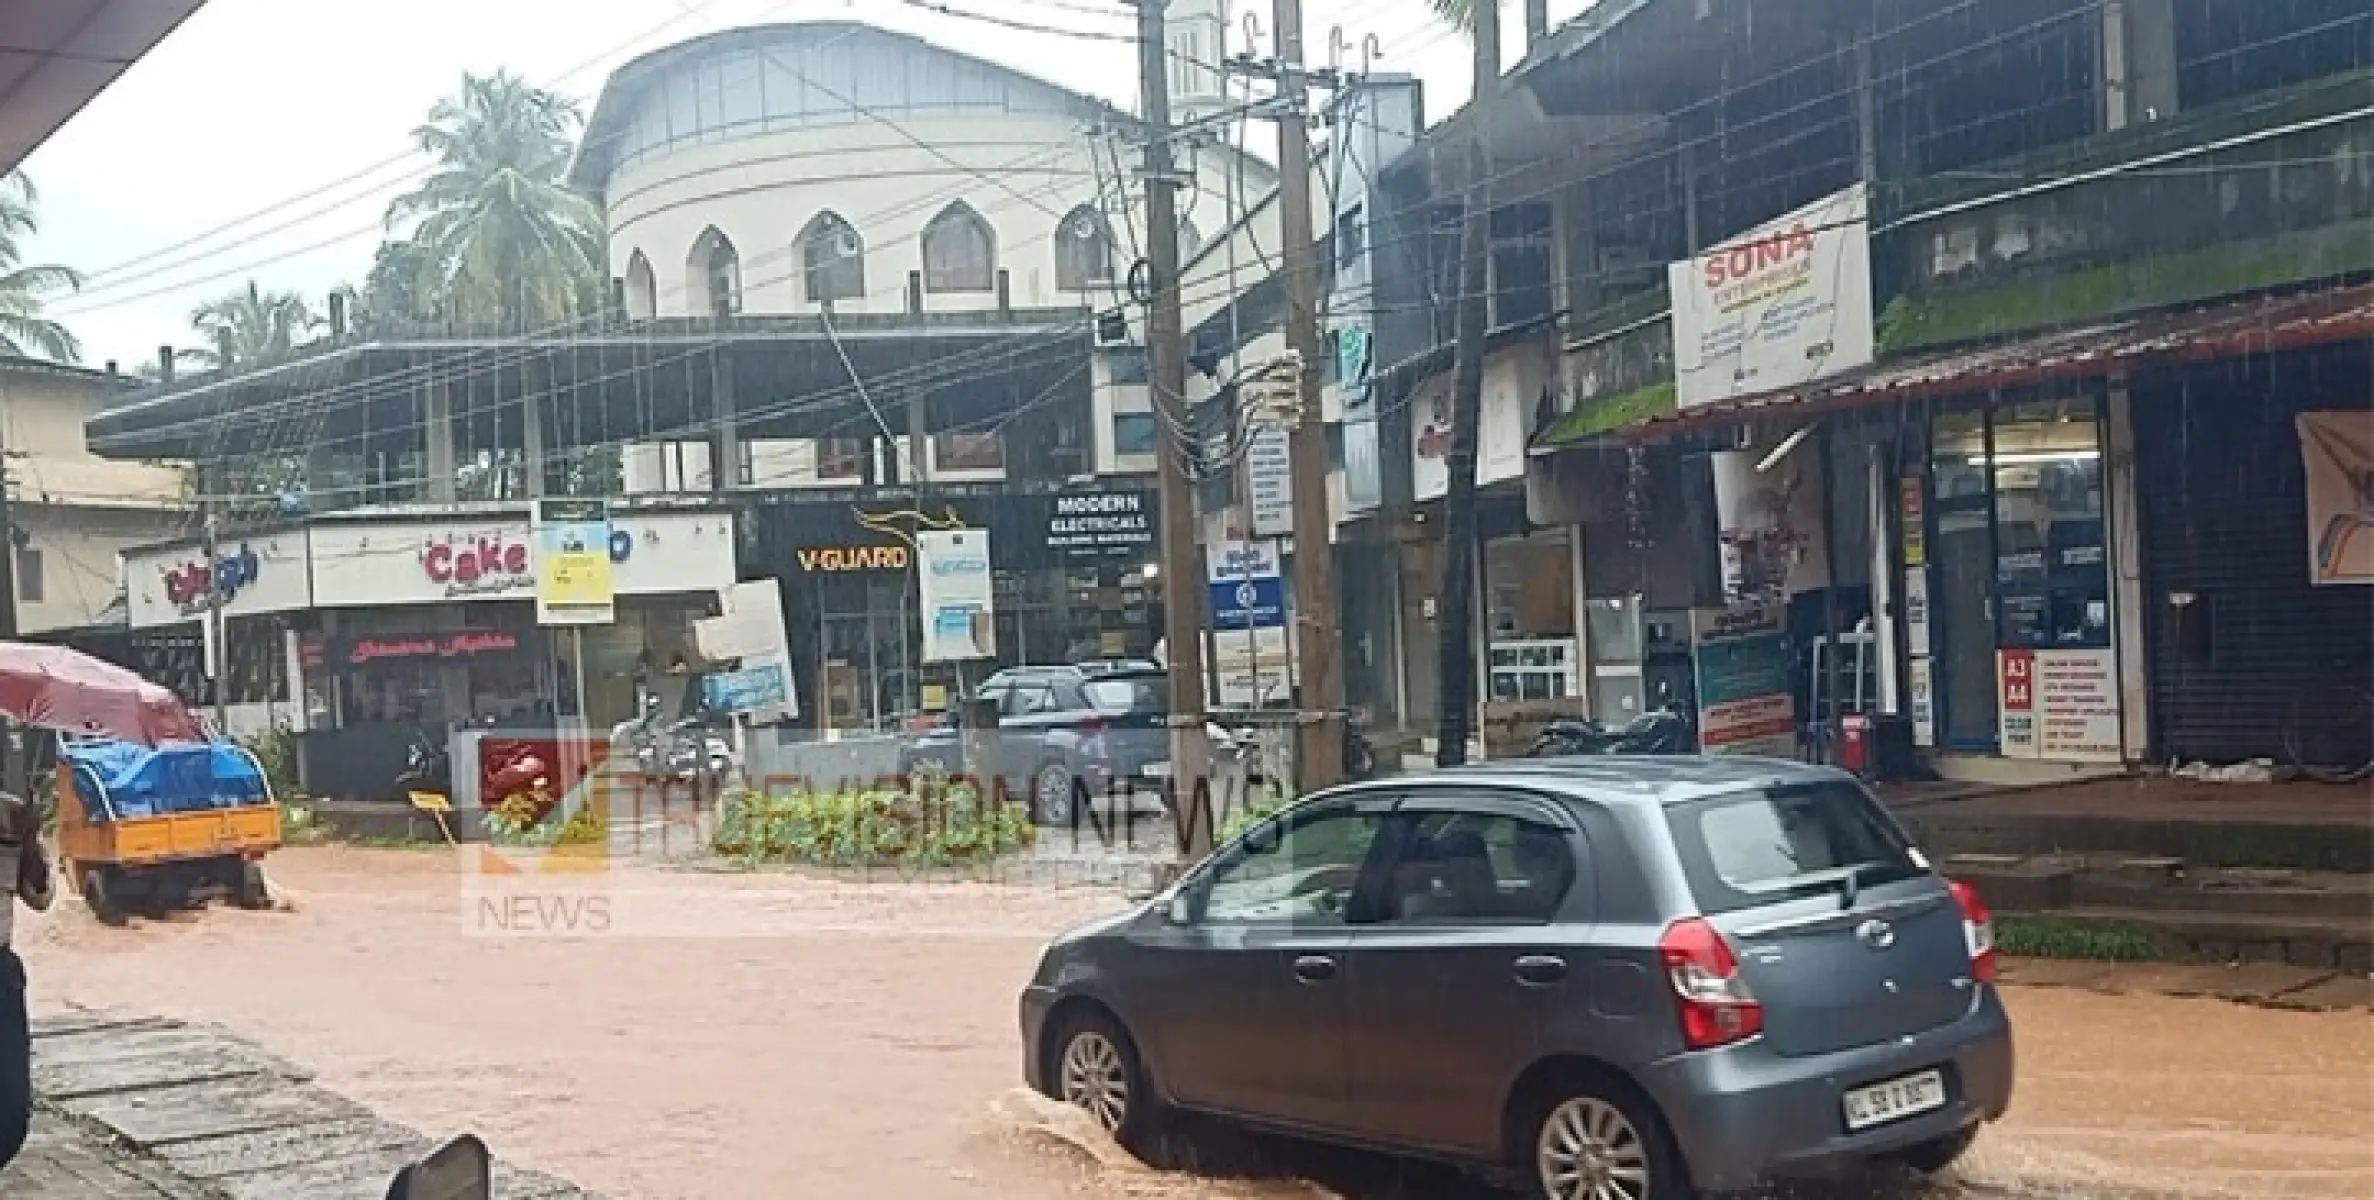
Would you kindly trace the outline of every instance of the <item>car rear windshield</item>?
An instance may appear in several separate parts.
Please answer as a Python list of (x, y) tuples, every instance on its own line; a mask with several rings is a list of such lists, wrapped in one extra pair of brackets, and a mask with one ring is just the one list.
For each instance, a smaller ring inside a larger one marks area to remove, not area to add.
[(1168, 687), (1166, 678), (1158, 676), (1096, 679), (1088, 681), (1084, 686), (1091, 703), (1101, 710), (1111, 712), (1160, 712), (1166, 709), (1168, 701)]
[(1692, 893), (1704, 913), (1721, 914), (1850, 887), (1866, 887), (1916, 877), (1926, 871), (1895, 826), (1862, 788), (1849, 783), (1820, 783), (1735, 793), (1670, 808), (1667, 816)]

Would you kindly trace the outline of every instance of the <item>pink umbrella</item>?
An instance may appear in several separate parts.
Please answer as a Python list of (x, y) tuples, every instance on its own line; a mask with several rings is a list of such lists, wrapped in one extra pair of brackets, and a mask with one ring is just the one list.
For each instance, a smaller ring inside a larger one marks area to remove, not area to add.
[(201, 742), (209, 740), (200, 722), (171, 691), (130, 671), (67, 648), (32, 643), (0, 642), (0, 714), (25, 724), (65, 732), (97, 734), (150, 745), (166, 742)]

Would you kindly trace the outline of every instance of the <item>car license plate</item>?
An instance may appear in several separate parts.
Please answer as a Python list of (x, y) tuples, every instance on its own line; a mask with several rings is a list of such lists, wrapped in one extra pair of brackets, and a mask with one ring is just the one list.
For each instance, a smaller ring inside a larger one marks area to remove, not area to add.
[(1941, 1071), (1928, 1071), (1849, 1091), (1844, 1094), (1844, 1110), (1848, 1130), (1858, 1131), (1942, 1108), (1946, 1103), (1946, 1091)]

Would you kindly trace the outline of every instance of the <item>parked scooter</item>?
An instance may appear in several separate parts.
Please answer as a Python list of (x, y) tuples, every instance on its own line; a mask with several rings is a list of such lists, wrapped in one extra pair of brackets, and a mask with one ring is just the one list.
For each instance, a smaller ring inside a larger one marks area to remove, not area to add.
[(1553, 720), (1540, 732), (1528, 754), (1532, 757), (1604, 756), (1609, 755), (1685, 755), (1697, 752), (1697, 735), (1693, 719), (1681, 705), (1671, 703), (1638, 715), (1621, 727), (1614, 730), (1593, 719)]

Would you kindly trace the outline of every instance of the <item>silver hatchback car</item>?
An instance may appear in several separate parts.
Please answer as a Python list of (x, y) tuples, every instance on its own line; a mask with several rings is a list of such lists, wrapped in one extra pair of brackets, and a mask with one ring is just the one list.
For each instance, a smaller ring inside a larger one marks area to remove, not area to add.
[(2009, 1104), (2014, 1078), (2011, 1027), (1996, 990), (1990, 915), (1972, 889), (1940, 877), (1863, 785), (1841, 772), (1766, 759), (1548, 759), (1355, 785), (1320, 793), (1247, 830), (1151, 901), (1053, 940), (1020, 999), (1026, 1077), (1039, 1091), (1082, 1107), (1130, 1144), (1182, 1108), (1283, 1132), (1483, 1166), (1542, 1197), (1647, 1200), (1749, 1190), (1777, 1176), (1832, 1175), (1890, 1162), (1929, 1174), (1946, 1169)]

